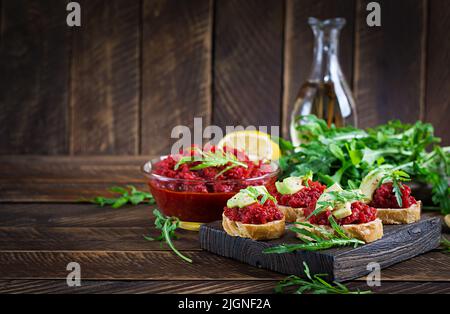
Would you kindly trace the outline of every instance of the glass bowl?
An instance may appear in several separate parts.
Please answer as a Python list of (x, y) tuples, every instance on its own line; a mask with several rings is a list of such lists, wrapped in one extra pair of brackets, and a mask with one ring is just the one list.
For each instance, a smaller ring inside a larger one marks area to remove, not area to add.
[[(148, 180), (149, 189), (153, 196), (159, 209), (167, 216), (176, 216), (183, 222), (205, 223), (221, 219), (223, 210), (226, 205), (227, 200), (237, 193), (241, 189), (251, 185), (265, 185), (266, 187), (274, 184), (280, 171), (278, 164), (274, 162), (269, 163), (273, 171), (258, 177), (244, 179), (222, 180), (192, 180), (166, 177), (153, 173), (152, 169), (156, 163), (164, 159), (165, 155), (161, 157), (150, 161), (143, 165), (142, 170)], [(210, 192), (198, 192), (189, 190), (194, 184), (205, 184), (207, 188)], [(223, 187), (226, 186), (226, 192), (214, 192), (219, 186)]]

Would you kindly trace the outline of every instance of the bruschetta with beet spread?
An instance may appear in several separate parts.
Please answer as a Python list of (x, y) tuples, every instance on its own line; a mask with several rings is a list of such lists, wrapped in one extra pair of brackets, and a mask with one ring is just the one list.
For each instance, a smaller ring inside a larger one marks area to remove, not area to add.
[(312, 173), (302, 177), (288, 177), (281, 181), (275, 183), (275, 188), (271, 192), (276, 197), (278, 204), (278, 208), (284, 213), (286, 222), (293, 222), (304, 217), (304, 209), (311, 205), (316, 203), (317, 200), (326, 188), (326, 186), (321, 184), (320, 182), (312, 181)]
[(395, 170), (378, 169), (371, 172), (362, 180), (360, 188), (365, 195), (367, 204), (377, 209), (377, 214), (384, 224), (408, 224), (420, 220), (421, 216), (421, 201), (417, 201), (411, 194), (411, 188), (402, 182), (409, 180), (409, 175), (403, 171)]
[[(329, 232), (336, 232), (330, 225), (330, 216), (332, 216), (333, 220), (343, 229), (347, 236), (363, 241), (367, 243), (375, 241), (379, 239), (383, 236), (383, 228), (382, 221), (377, 216), (377, 210), (363, 202), (364, 196), (359, 190), (347, 191), (342, 189), (338, 184), (335, 184), (325, 190), (323, 194), (319, 197), (316, 203), (309, 206), (304, 210), (305, 218), (296, 220), (299, 222), (309, 222), (311, 225), (321, 227), (319, 228), (312, 228), (308, 231), (314, 232), (325, 229)], [(299, 233), (298, 237), (303, 237)]]
[(278, 209), (276, 200), (268, 191), (265, 186), (251, 186), (242, 190), (227, 201), (227, 205), (224, 209), (222, 223), (223, 227), (228, 235), (249, 238), (256, 240), (266, 240), (279, 238), (284, 234), (285, 228), (285, 218), (283, 213)]

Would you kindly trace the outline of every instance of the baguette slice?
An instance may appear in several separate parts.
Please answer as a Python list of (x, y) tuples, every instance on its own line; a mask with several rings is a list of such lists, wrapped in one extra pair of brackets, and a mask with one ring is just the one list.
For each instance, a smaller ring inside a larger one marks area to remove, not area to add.
[(231, 220), (223, 214), (222, 216), (223, 218), (222, 223), (223, 227), (227, 234), (240, 237), (253, 239), (254, 240), (267, 240), (280, 238), (284, 234), (285, 230), (285, 220), (284, 215), (281, 220), (278, 220), (263, 224), (246, 224), (239, 222)]
[(409, 224), (420, 220), (421, 216), (421, 209), (422, 205), (421, 201), (417, 201), (417, 203), (412, 205), (407, 208), (377, 208), (377, 217), (381, 219), (384, 224)]
[[(370, 222), (361, 224), (350, 224), (341, 226), (348, 236), (354, 238), (364, 241), (365, 243), (369, 243), (377, 240), (382, 238), (383, 234), (383, 225), (381, 220), (378, 218)], [(336, 233), (332, 227), (323, 225), (314, 225), (318, 227), (313, 229), (302, 225), (297, 225), (298, 228), (304, 228), (318, 235), (324, 235), (317, 229), (322, 228), (330, 232)], [(305, 237), (304, 235), (297, 233), (297, 237), (300, 238)], [(298, 222), (304, 222), (304, 220), (298, 220)]]
[(284, 214), (286, 223), (287, 222), (294, 222), (298, 220), (296, 219), (304, 219), (304, 208), (296, 208), (282, 205), (278, 205), (278, 209)]

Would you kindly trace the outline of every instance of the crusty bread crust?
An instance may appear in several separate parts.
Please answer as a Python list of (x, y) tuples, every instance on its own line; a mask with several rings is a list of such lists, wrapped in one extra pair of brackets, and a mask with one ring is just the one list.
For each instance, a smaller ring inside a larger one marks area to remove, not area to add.
[(244, 224), (240, 222), (230, 220), (230, 219), (223, 214), (222, 217), (223, 217), (222, 224), (224, 229), (229, 235), (253, 239), (254, 240), (267, 240), (280, 238), (284, 234), (285, 230), (285, 218), (267, 223), (258, 225), (256, 224)]
[(377, 208), (377, 217), (381, 219), (384, 224), (407, 224), (415, 222), (420, 220), (421, 214), (421, 210), (422, 204), (420, 200), (416, 203), (407, 208), (394, 208), (396, 209), (388, 208)]
[[(354, 238), (364, 241), (365, 243), (369, 243), (377, 240), (382, 238), (383, 234), (383, 225), (381, 220), (377, 218), (373, 221), (367, 223), (359, 224), (350, 224), (341, 226), (348, 236)], [(301, 225), (297, 225), (298, 228), (305, 228), (312, 232), (316, 234), (321, 235), (320, 230), (314, 229)], [(317, 226), (327, 230), (327, 231), (335, 233), (334, 229), (332, 227), (323, 225), (315, 225)], [(297, 233), (297, 237), (301, 238), (306, 236)], [(297, 220), (300, 222), (304, 222), (304, 220)]]
[(450, 228), (450, 214), (447, 214), (444, 218), (444, 220), (448, 228)]
[(278, 209), (284, 214), (286, 223), (287, 222), (294, 222), (298, 220), (296, 219), (304, 219), (304, 208), (296, 208), (282, 205), (278, 205)]
[(359, 239), (367, 243), (375, 241), (382, 238), (383, 234), (383, 225), (381, 220), (377, 218), (373, 221), (367, 223), (361, 224), (351, 224), (342, 226), (348, 235), (354, 238)]

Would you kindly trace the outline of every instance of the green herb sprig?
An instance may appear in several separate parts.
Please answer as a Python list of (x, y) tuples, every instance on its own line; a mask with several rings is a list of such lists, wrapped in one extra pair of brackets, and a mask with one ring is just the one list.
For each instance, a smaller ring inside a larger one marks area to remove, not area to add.
[(402, 186), (401, 182), (407, 181), (411, 180), (409, 174), (404, 171), (400, 170), (392, 170), (394, 171), (389, 171), (381, 180), (379, 184), (380, 185), (383, 183), (388, 182), (392, 182), (393, 186), (393, 190), (398, 204), (401, 208), (403, 206), (402, 201), (402, 191), (404, 187)]
[(315, 251), (332, 248), (332, 247), (351, 246), (356, 247), (365, 244), (365, 242), (357, 239), (348, 237), (343, 229), (337, 223), (332, 216), (329, 216), (329, 222), (334, 231), (334, 233), (324, 228), (304, 222), (296, 222), (296, 224), (318, 231), (317, 234), (304, 228), (290, 227), (289, 230), (303, 235), (299, 238), (304, 242), (297, 244), (283, 244), (265, 249), (263, 253), (271, 254), (275, 253), (279, 254), (293, 252), (298, 250)]
[(146, 203), (151, 205), (156, 203), (151, 193), (146, 192), (138, 190), (132, 185), (127, 185), (126, 188), (116, 186), (110, 187), (109, 191), (121, 195), (116, 198), (109, 198), (101, 196), (98, 196), (89, 201), (102, 207), (109, 205), (113, 208), (119, 208), (129, 203), (133, 205), (137, 205), (142, 203)]
[(262, 205), (268, 200), (272, 200), (275, 204), (277, 201), (275, 197), (274, 197), (270, 194), (265, 186), (248, 186), (247, 188), (243, 189), (241, 189), (239, 193), (247, 194), (249, 196), (253, 199), (257, 201)]
[(174, 167), (174, 170), (177, 170), (182, 164), (198, 162), (199, 163), (189, 168), (192, 170), (198, 170), (210, 167), (218, 167), (227, 166), (215, 176), (218, 177), (227, 171), (235, 167), (240, 166), (245, 168), (249, 168), (247, 164), (241, 161), (232, 153), (223, 151), (224, 150), (218, 149), (214, 152), (210, 151), (202, 151), (200, 148), (196, 147), (192, 149), (199, 154), (198, 155), (190, 156), (184, 156), (180, 158), (180, 159)]
[(450, 240), (447, 240), (447, 239), (443, 237), (441, 241), (441, 243), (442, 251), (446, 253), (450, 253)]
[(286, 288), (291, 287), (297, 287), (294, 293), (298, 294), (302, 294), (306, 292), (310, 292), (314, 294), (368, 294), (373, 293), (369, 290), (362, 291), (358, 290), (354, 291), (349, 290), (346, 286), (334, 280), (332, 284), (324, 280), (322, 277), (326, 276), (326, 274), (317, 274), (311, 275), (309, 268), (306, 262), (303, 262), (304, 268), (304, 272), (306, 275), (307, 279), (303, 279), (296, 276), (290, 276), (285, 279), (277, 284), (275, 288), (275, 292), (279, 293), (283, 293)]
[(172, 242), (172, 239), (177, 239), (177, 234), (176, 236), (175, 231), (179, 226), (180, 222), (178, 218), (174, 217), (168, 217), (163, 215), (159, 210), (155, 209), (153, 213), (155, 217), (155, 227), (161, 231), (161, 235), (155, 238), (148, 236), (144, 236), (145, 239), (151, 241), (164, 241), (170, 247), (172, 251), (182, 259), (187, 262), (192, 263), (192, 259), (185, 256), (179, 251), (175, 247)]
[(352, 190), (350, 191), (344, 190), (340, 191), (331, 191), (323, 193), (328, 197), (327, 201), (317, 201), (317, 208), (306, 218), (308, 219), (320, 213), (325, 211), (329, 208), (335, 208), (339, 204), (345, 204), (346, 202), (360, 200), (365, 198), (364, 194), (357, 190)]

